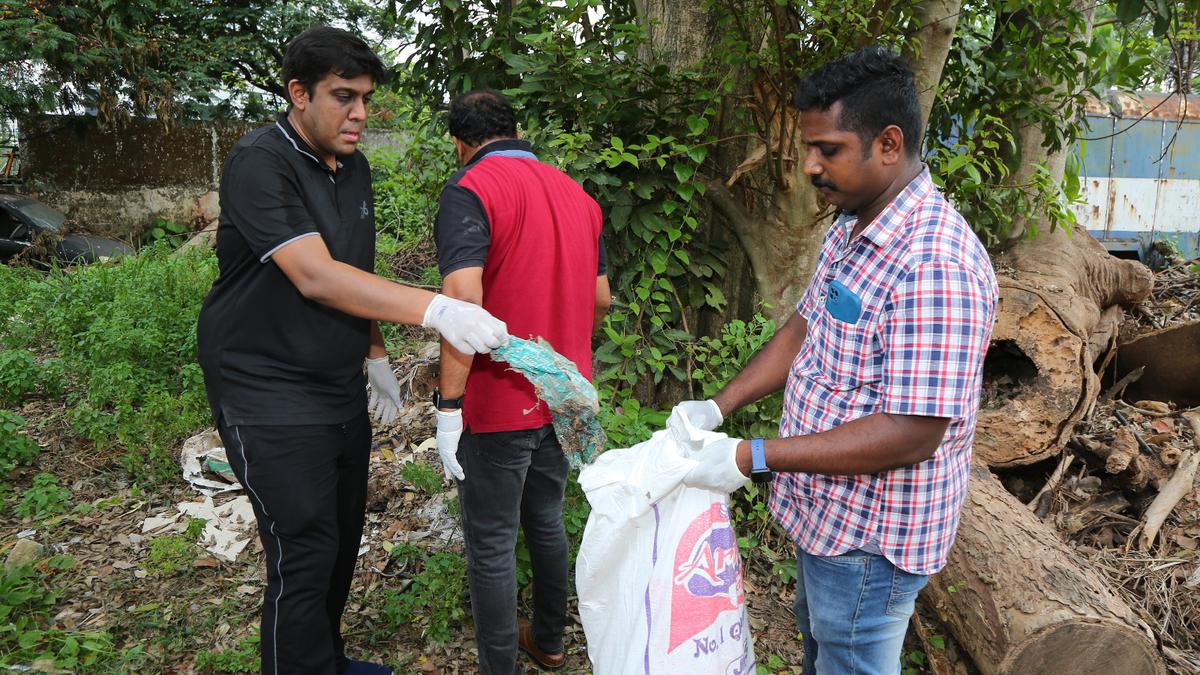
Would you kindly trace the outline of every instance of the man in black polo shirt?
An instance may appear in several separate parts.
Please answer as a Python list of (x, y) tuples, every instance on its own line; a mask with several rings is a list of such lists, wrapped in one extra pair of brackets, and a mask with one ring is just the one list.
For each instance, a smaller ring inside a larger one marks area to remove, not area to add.
[(384, 65), (362, 40), (340, 29), (320, 27), (305, 31), (289, 45), (283, 64), (283, 79), (292, 105), (272, 124), (249, 133), (234, 146), (224, 165), (220, 189), (222, 211), (217, 238), (219, 273), (201, 311), (198, 329), (199, 357), (214, 418), (235, 472), (253, 503), (267, 560), (267, 583), (261, 617), (262, 673), (389, 673), (384, 666), (346, 659), (339, 625), (354, 569), (362, 529), (371, 431), (363, 366), (365, 362), (379, 417), (394, 416), (399, 392), (376, 321), (419, 324), (436, 329), (452, 345), (467, 352), (487, 352), (507, 339), (505, 325), (477, 306), (373, 276), (375, 238), (369, 165), (357, 148), (375, 84), (385, 77)]

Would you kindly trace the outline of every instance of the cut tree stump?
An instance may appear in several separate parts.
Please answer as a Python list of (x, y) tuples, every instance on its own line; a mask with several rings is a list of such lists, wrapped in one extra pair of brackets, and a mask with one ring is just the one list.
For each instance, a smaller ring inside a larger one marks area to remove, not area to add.
[(930, 602), (984, 675), (1016, 675), (1074, 673), (1109, 673), (1125, 675), (1158, 675), (1166, 672), (1151, 636), (1127, 605), (1113, 593), (1097, 572), (1075, 562), (1079, 555), (1060, 540), (1056, 533), (1038, 520), (980, 462), (974, 462), (956, 541), (946, 568), (931, 579), (923, 594), (923, 601)]
[(1151, 271), (1139, 262), (1114, 258), (1084, 229), (1077, 228), (1071, 233), (1061, 229), (1037, 239), (1019, 244), (995, 258), (1000, 295), (991, 347), (985, 362), (984, 399), (979, 415), (974, 452), (991, 467), (1010, 467), (1033, 463), (1057, 455), (1098, 394), (1100, 384), (1092, 366), (1112, 342), (1119, 315), (1113, 308), (1125, 307), (1148, 297), (1154, 283)]

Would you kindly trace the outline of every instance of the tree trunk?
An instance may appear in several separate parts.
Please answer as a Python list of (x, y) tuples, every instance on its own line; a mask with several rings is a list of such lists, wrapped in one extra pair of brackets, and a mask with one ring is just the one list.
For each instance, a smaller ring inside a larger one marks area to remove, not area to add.
[[(1099, 382), (1092, 366), (1102, 354), (1092, 350), (1111, 342), (1112, 324), (1100, 319), (1109, 308), (1127, 306), (1148, 297), (1154, 281), (1151, 272), (1141, 263), (1114, 258), (1081, 227), (1072, 233), (1060, 229), (1034, 241), (1024, 242), (994, 258), (1001, 292), (991, 346), (985, 364), (983, 404), (978, 417), (975, 452), (989, 466), (1000, 467), (1030, 464), (1056, 455), (1098, 394)], [(1095, 333), (1109, 333), (1109, 338), (1099, 339)]]
[[(739, 162), (734, 169), (709, 181), (707, 195), (720, 211), (747, 255), (760, 298), (770, 306), (770, 316), (780, 323), (790, 315), (809, 282), (831, 213), (805, 175), (801, 160), (799, 116), (789, 104), (790, 94), (779, 94), (760, 78), (751, 89), (760, 122), (759, 137), (747, 143), (743, 155), (725, 163), (727, 167)], [(950, 47), (957, 22), (959, 0), (923, 0), (916, 10), (917, 31), (923, 47), (905, 54), (922, 93), (922, 119), (927, 119), (933, 102), (933, 94)], [(905, 141), (921, 144), (920, 138)], [(881, 11), (891, 11), (889, 2)]]
[(922, 114), (922, 135), (935, 99), (947, 55), (952, 43), (960, 12), (961, 0), (925, 0), (914, 8), (914, 22), (920, 26), (913, 40), (908, 41), (905, 52), (905, 59), (914, 72)]
[[(1051, 184), (1060, 186), (1063, 181), (1067, 156), (1070, 149), (1069, 144), (1065, 143), (1053, 152), (1046, 148), (1046, 131), (1038, 124), (1022, 124), (1016, 130), (1017, 144), (1020, 155), (1019, 163), (1007, 182), (1011, 185), (1026, 186), (1032, 183), (1039, 166), (1045, 165)], [(1073, 9), (1083, 15), (1085, 22), (1081, 36), (1086, 40), (1092, 33), (1096, 3), (1091, 0), (1070, 0)], [(1020, 241), (1028, 228), (1027, 218), (1019, 216), (1013, 220), (1012, 227), (1006, 238), (1009, 244)], [(1046, 85), (1046, 98), (1053, 100), (1066, 99), (1068, 85), (1064, 82), (1056, 85)], [(1069, 118), (1074, 118), (1079, 111), (1069, 107), (1062, 112)], [(1067, 54), (1068, 58), (1083, 59), (1081, 54)]]
[(1157, 675), (1165, 671), (1148, 628), (1141, 625), (1133, 611), (1109, 589), (1108, 583), (1088, 567), (1072, 562), (1079, 557), (1000, 484), (981, 463), (972, 465), (970, 484), (957, 537), (946, 568), (931, 579), (921, 598), (931, 603), (984, 675), (1023, 675), (1033, 673), (1109, 673), (1125, 675)]

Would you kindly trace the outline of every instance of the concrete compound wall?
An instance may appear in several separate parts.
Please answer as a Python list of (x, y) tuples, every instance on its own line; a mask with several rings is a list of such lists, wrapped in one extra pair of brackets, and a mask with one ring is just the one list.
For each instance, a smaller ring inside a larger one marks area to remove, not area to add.
[[(131, 241), (158, 217), (174, 221), (198, 230), (215, 220), (219, 214), (218, 187), (222, 163), (237, 139), (259, 124), (243, 122), (174, 122), (170, 127), (151, 119), (132, 119), (118, 127), (100, 129), (92, 116), (44, 116), (29, 128), (22, 129), (22, 150), (21, 183), (15, 190), (33, 195), (67, 214), (83, 230)], [(363, 140), (364, 147), (395, 145), (398, 135), (391, 131), (368, 131)]]

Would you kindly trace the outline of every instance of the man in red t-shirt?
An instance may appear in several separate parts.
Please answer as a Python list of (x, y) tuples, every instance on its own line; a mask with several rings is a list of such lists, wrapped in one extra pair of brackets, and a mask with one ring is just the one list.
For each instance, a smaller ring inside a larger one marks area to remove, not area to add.
[[(561, 510), (569, 467), (551, 424), (550, 413), (524, 377), (489, 359), (473, 359), (442, 342), (439, 387), (433, 396), (438, 418), (437, 445), (447, 475), (457, 478), (468, 564), (468, 577), (481, 671), (486, 675), (515, 673), (518, 646), (545, 667), (563, 665), (563, 637), (568, 589), (568, 552)], [(584, 376), (591, 378), (591, 334), (611, 302), (602, 243), (600, 207), (571, 177), (537, 159), (527, 142), (518, 139), (514, 111), (501, 93), (475, 90), (452, 101), (448, 125), (463, 167), (450, 180), (442, 193), (434, 231), (445, 295), (479, 304), (506, 323), (510, 334), (524, 338), (542, 337), (574, 363)], [(518, 525), (522, 525), (533, 568), (533, 621), (518, 620), (515, 553)]]

